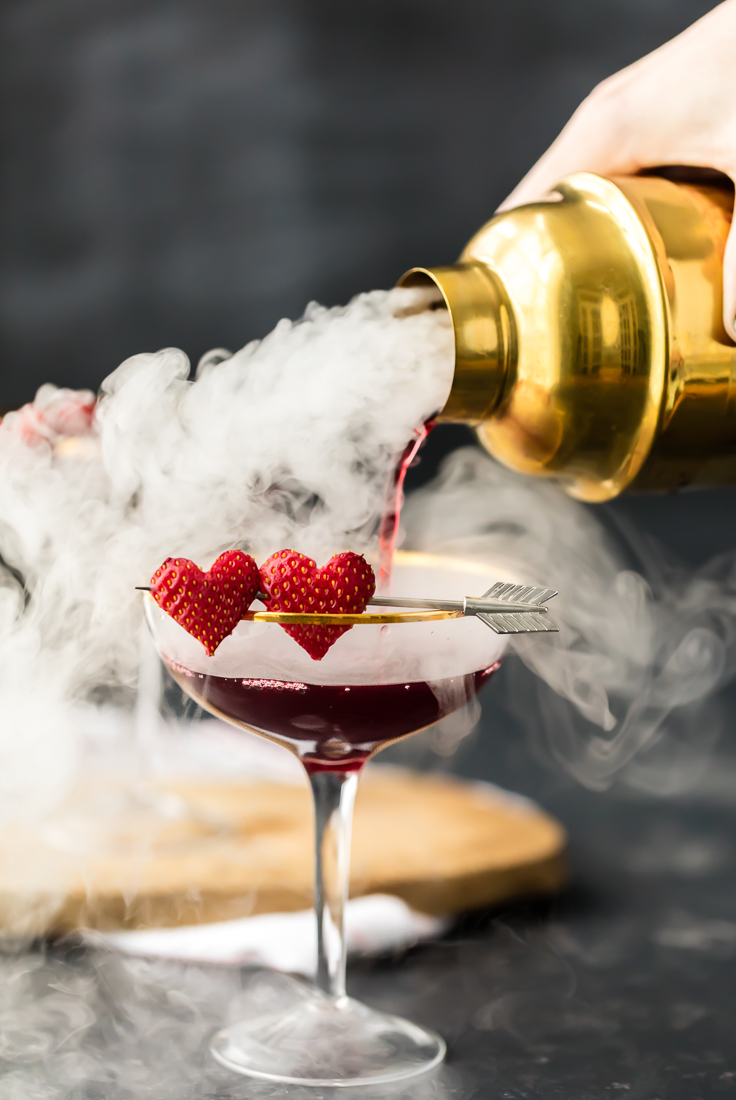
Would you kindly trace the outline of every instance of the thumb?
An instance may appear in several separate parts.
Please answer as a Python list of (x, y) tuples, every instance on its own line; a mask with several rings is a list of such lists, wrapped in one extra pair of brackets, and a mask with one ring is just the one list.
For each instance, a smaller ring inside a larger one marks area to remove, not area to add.
[(724, 254), (723, 269), (723, 315), (724, 325), (730, 338), (736, 342), (736, 219), (734, 219), (729, 234)]

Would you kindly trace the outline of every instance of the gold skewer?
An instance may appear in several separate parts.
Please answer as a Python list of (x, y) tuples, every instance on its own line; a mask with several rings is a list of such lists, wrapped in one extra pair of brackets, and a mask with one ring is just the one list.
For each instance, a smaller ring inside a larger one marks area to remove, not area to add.
[(384, 612), (356, 614), (295, 613), (285, 612), (249, 611), (241, 618), (246, 621), (278, 623), (282, 625), (292, 625), (337, 626), (374, 625), (442, 620), (459, 618), (463, 617), (463, 612), (459, 610), (426, 609), (400, 612)]
[[(549, 618), (545, 602), (557, 593), (551, 589), (498, 582), (481, 597), (466, 597), (462, 600), (449, 600), (374, 596), (369, 600), (369, 604), (410, 608), (411, 610), (392, 612), (365, 612), (361, 614), (254, 611), (248, 611), (242, 617), (244, 621), (322, 627), (395, 624), (452, 619), (470, 615), (478, 618), (495, 632), (501, 634), (557, 632), (558, 628)], [(265, 593), (257, 592), (255, 598), (265, 602), (269, 599)], [(151, 592), (149, 586), (140, 586), (140, 590)]]
[[(242, 617), (245, 621), (291, 625), (336, 626), (377, 625), (441, 620), (473, 615), (498, 634), (557, 632), (558, 628), (548, 617), (546, 601), (557, 594), (553, 589), (501, 582), (497, 582), (481, 597), (466, 597), (461, 600), (426, 599), (410, 597), (388, 597), (374, 596), (368, 602), (374, 605), (411, 608), (400, 612), (366, 612), (361, 614), (270, 611), (249, 611)], [(258, 591), (255, 598), (267, 603), (269, 596)], [(149, 586), (139, 586), (139, 590), (151, 592)]]
[[(283, 625), (307, 625), (322, 626), (343, 625), (347, 626), (362, 625), (377, 625), (453, 619), (463, 617), (463, 612), (459, 607), (450, 609), (424, 608), (401, 612), (366, 612), (361, 614), (333, 613), (280, 612), (249, 610), (242, 617), (241, 621), (268, 623), (277, 623)], [(136, 590), (150, 592), (150, 586), (136, 586)], [(256, 598), (262, 600), (268, 599), (263, 593), (257, 593)]]

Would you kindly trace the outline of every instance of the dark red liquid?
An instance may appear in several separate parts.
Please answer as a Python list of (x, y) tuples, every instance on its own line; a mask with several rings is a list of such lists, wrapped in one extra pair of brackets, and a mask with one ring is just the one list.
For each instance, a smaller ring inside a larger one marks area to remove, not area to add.
[[(326, 770), (355, 771), (381, 746), (430, 726), (450, 713), (452, 706), (448, 703), (444, 708), (427, 682), (416, 682), (370, 685), (326, 686), (274, 680), (230, 678), (206, 676), (167, 662), (171, 672), (185, 692), (213, 714), (286, 744), (295, 749), (308, 771)], [(498, 663), (473, 674), (471, 690), (478, 691), (498, 667)], [(451, 681), (440, 682), (449, 687)]]
[(394, 550), (398, 533), (401, 509), (403, 501), (403, 488), (407, 471), (414, 461), (422, 445), (435, 424), (434, 420), (430, 419), (420, 428), (415, 430), (415, 437), (406, 447), (397, 466), (387, 495), (379, 530), (379, 573), (376, 591), (385, 592), (389, 591)]

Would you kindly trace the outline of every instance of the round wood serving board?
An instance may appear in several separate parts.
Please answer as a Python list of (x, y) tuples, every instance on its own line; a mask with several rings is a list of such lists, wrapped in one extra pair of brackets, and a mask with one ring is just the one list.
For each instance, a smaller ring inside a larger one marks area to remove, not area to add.
[[(74, 852), (47, 826), (35, 832), (15, 826), (0, 838), (0, 928), (8, 934), (34, 935), (63, 933), (82, 927), (105, 929), (169, 926), (230, 919), (256, 913), (302, 909), (312, 905), (312, 814), (308, 790), (300, 786), (256, 782), (248, 784), (180, 784), (165, 789), (194, 811), (194, 816), (151, 828), (151, 814), (140, 816), (131, 808), (127, 841), (111, 845), (90, 843)], [(368, 770), (359, 788), (352, 848), (351, 895), (385, 892), (403, 897), (413, 908), (435, 915), (556, 891), (564, 881), (564, 832), (558, 824), (531, 804), (484, 785), (379, 767)], [(95, 838), (95, 819), (90, 819), (88, 837)]]

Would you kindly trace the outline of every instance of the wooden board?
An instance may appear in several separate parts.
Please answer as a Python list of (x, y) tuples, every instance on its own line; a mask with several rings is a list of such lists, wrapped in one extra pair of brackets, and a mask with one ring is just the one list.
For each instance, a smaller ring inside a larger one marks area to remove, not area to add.
[[(34, 832), (15, 827), (0, 837), (0, 928), (11, 934), (63, 933), (83, 926), (104, 929), (169, 926), (235, 918), (249, 914), (307, 908), (312, 902), (312, 813), (307, 788), (282, 784), (187, 784), (178, 784), (174, 790), (194, 814), (151, 829), (150, 813), (146, 824), (132, 811), (128, 831), (118, 832), (116, 845), (106, 845), (101, 821), (101, 843), (76, 851), (65, 850), (50, 827)], [(564, 832), (554, 820), (524, 801), (493, 794), (493, 789), (440, 776), (377, 768), (366, 773), (357, 798), (352, 857), (351, 895), (381, 892), (396, 894), (420, 911), (441, 914), (554, 891), (564, 882)], [(93, 817), (89, 836), (96, 836)]]

